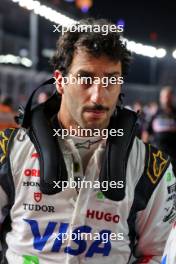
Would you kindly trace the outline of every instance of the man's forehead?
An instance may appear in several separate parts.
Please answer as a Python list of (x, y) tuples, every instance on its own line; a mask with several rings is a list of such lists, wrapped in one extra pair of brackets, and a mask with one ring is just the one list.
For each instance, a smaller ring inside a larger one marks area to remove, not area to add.
[(77, 71), (81, 70), (86, 71), (95, 71), (98, 66), (101, 70), (104, 69), (103, 72), (111, 73), (112, 72), (117, 72), (121, 73), (121, 61), (115, 61), (110, 58), (106, 55), (103, 54), (97, 57), (96, 57), (87, 50), (83, 49), (80, 48), (75, 51), (71, 65), (70, 69), (71, 68), (73, 68)]

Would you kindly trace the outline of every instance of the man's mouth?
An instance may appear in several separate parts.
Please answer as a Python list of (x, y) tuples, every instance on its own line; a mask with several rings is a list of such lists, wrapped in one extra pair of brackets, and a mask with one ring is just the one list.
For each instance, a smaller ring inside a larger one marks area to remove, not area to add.
[(103, 116), (106, 112), (105, 110), (99, 110), (89, 109), (85, 111), (90, 117), (95, 118), (99, 118)]

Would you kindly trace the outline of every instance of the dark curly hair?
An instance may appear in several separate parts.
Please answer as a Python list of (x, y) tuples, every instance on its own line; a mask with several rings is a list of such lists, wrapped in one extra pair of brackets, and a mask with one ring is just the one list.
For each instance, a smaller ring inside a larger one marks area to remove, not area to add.
[[(90, 54), (96, 57), (100, 57), (101, 55), (105, 55), (113, 61), (121, 61), (122, 65), (122, 74), (123, 76), (127, 73), (130, 61), (131, 61), (131, 53), (127, 50), (126, 45), (121, 42), (120, 38), (120, 34), (117, 32), (113, 32), (108, 30), (108, 34), (104, 35), (104, 31), (100, 30), (100, 32), (96, 32), (92, 30), (77, 30), (74, 32), (68, 30), (66, 33), (59, 38), (56, 48), (56, 52), (51, 61), (52, 65), (53, 65), (55, 70), (57, 69), (61, 71), (62, 75), (65, 76), (68, 74), (70, 65), (71, 65), (74, 53), (77, 49), (81, 47), (85, 48)], [(109, 23), (107, 19), (99, 19), (87, 18), (89, 19), (80, 20), (78, 24), (76, 23), (77, 29), (84, 25), (91, 26), (92, 28), (98, 25), (101, 30), (104, 25), (108, 25), (108, 29), (114, 24)]]

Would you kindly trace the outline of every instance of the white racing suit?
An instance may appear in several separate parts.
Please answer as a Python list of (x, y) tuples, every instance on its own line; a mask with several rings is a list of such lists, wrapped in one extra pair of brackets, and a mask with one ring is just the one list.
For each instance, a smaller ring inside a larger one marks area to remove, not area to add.
[[(152, 264), (160, 263), (166, 241), (171, 228), (171, 224), (175, 217), (175, 207), (172, 196), (175, 190), (176, 183), (171, 164), (167, 156), (160, 151), (142, 143), (139, 139), (135, 138), (128, 159), (126, 174), (125, 198), (119, 202), (108, 199), (96, 188), (82, 188), (78, 191), (74, 188), (68, 188), (61, 192), (53, 195), (42, 194), (40, 190), (40, 172), (38, 155), (29, 137), (22, 129), (18, 130), (11, 144), (10, 153), (6, 153), (8, 140), (13, 132), (8, 129), (1, 133), (0, 146), (1, 150), (0, 193), (0, 223), (3, 223), (5, 217), (8, 213), (9, 198), (13, 187), (8, 185), (7, 178), (7, 162), (10, 167), (14, 185), (14, 201), (10, 209), (11, 229), (6, 235), (7, 249), (6, 253), (7, 263), (12, 264), (105, 264), (147, 263)], [(67, 169), (69, 178), (83, 175), (83, 170), (79, 153), (72, 141), (59, 139)], [(84, 175), (87, 181), (94, 181), (98, 180), (101, 164), (106, 142), (103, 140), (90, 159)], [(75, 239), (61, 237), (63, 233), (70, 233), (78, 234), (85, 233), (93, 236), (93, 240), (91, 237), (79, 239), (77, 235)], [(105, 233), (114, 235), (105, 242), (102, 238)], [(142, 203), (145, 207), (140, 212), (136, 210), (138, 203)], [(148, 200), (144, 199), (151, 190), (151, 194)]]

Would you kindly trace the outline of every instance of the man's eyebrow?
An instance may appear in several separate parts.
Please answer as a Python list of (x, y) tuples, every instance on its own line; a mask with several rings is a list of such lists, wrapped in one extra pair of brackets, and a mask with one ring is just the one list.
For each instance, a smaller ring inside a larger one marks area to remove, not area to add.
[(80, 70), (75, 74), (79, 75), (77, 74), (83, 75), (87, 75), (92, 76), (95, 74), (93, 72), (86, 70)]
[(108, 76), (120, 75), (120, 72), (119, 71), (116, 71), (112, 72), (104, 73), (104, 75), (110, 77)]
[[(86, 70), (80, 70), (75, 74), (85, 75), (94, 76), (95, 75), (94, 72)], [(115, 72), (104, 72), (103, 75), (105, 76), (109, 76), (107, 77), (111, 76), (118, 75), (122, 74), (118, 71), (113, 71)]]

